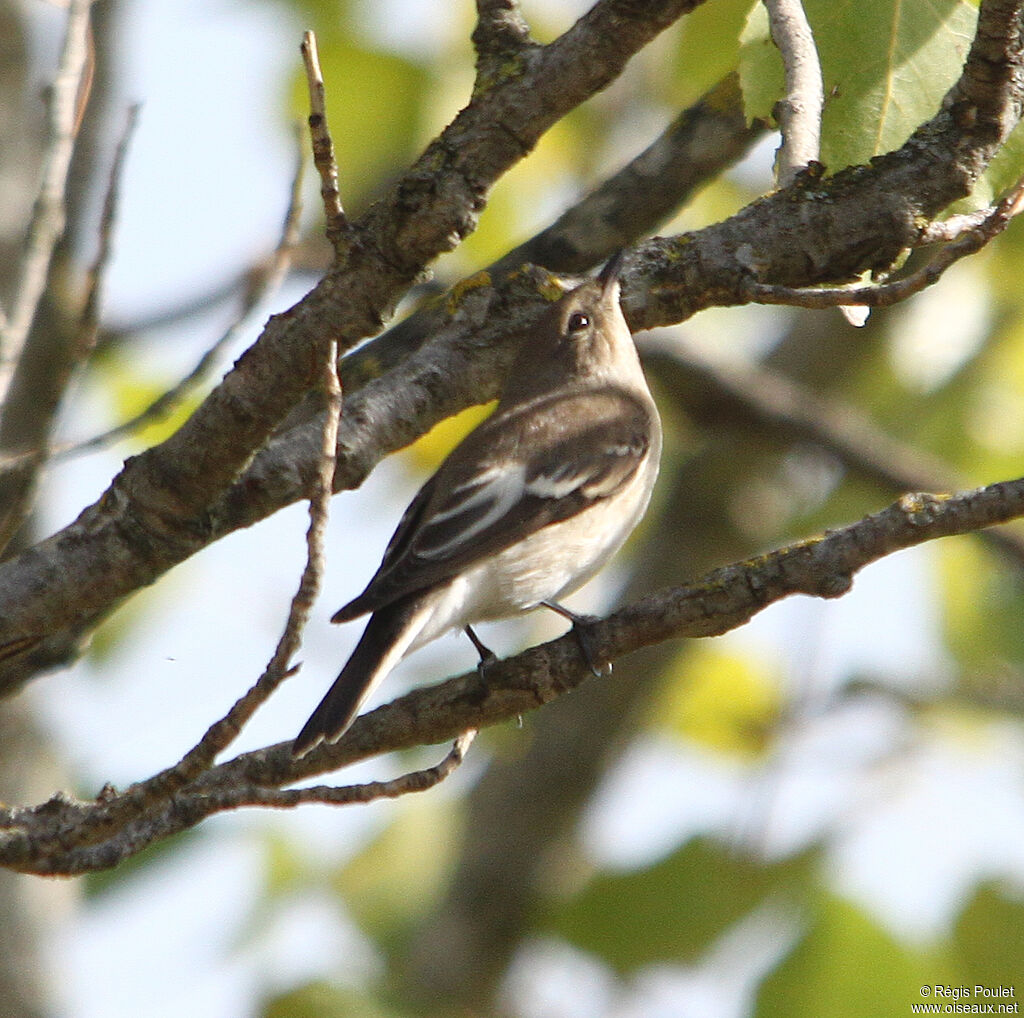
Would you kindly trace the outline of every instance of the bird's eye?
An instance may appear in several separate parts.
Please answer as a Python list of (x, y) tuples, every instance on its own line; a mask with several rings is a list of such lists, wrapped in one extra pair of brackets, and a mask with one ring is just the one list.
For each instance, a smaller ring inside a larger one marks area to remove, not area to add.
[(578, 332), (589, 327), (590, 323), (590, 319), (588, 315), (582, 312), (575, 312), (570, 315), (567, 323), (569, 332)]

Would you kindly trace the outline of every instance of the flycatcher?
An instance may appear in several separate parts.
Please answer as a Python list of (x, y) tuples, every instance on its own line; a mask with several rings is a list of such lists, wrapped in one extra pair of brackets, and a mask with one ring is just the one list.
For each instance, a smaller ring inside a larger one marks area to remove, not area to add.
[(340, 738), (376, 686), (404, 656), (454, 628), (464, 628), (485, 661), (489, 655), (470, 627), (475, 623), (506, 618), (545, 604), (578, 623), (582, 620), (556, 602), (591, 579), (621, 546), (646, 510), (659, 468), (661, 424), (619, 302), (618, 274), (622, 256), (616, 255), (595, 278), (566, 293), (524, 339), (495, 411), (452, 451), (411, 502), (385, 552), (382, 563), (363, 593), (336, 612), (331, 621), (344, 622), (372, 612), (365, 630), (349, 660), (294, 742), (292, 755), (302, 756), (322, 741)]

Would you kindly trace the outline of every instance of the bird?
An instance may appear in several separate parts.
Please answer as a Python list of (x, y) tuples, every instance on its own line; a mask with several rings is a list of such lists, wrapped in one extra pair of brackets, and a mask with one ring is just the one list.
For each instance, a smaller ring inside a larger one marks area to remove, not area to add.
[(580, 636), (588, 620), (558, 603), (591, 579), (623, 544), (646, 511), (658, 472), (662, 440), (660, 419), (619, 301), (620, 251), (596, 275), (564, 293), (523, 337), (493, 412), (455, 447), (413, 498), (386, 548), (380, 566), (362, 593), (334, 613), (331, 622), (344, 623), (369, 613), (370, 619), (345, 666), (292, 744), (293, 758), (303, 757), (322, 741), (334, 742), (346, 731), (371, 693), (402, 658), (449, 631), (463, 628), (480, 654), (482, 675), (493, 656), (471, 628), (477, 623), (508, 618), (545, 605), (566, 617)]

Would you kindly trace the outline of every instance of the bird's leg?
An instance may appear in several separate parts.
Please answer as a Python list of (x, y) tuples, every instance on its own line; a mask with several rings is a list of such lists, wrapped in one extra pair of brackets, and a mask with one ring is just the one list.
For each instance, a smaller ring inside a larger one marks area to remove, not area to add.
[(495, 662), (497, 658), (493, 651), (482, 642), (470, 625), (466, 625), (464, 630), (474, 646), (480, 658), (476, 670), (480, 685), (481, 700), (487, 696), (486, 678), (486, 672), (489, 666)]
[(479, 656), (480, 660), (478, 664), (478, 672), (482, 673), (491, 664), (497, 659), (493, 651), (484, 644), (477, 635), (470, 625), (464, 626), (464, 631), (473, 644)]
[(597, 662), (592, 631), (593, 624), (600, 621), (599, 617), (579, 614), (556, 602), (546, 600), (539, 603), (570, 621), (572, 625), (572, 630), (586, 664), (595, 677), (604, 677), (612, 673), (612, 662)]

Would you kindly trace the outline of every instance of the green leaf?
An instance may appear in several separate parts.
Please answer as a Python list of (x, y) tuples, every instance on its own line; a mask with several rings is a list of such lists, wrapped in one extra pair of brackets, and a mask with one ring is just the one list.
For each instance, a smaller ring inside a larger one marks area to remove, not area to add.
[[(864, 164), (873, 156), (899, 147), (920, 124), (934, 116), (945, 93), (958, 77), (973, 36), (977, 12), (967, 0), (806, 0), (805, 6), (819, 52), (826, 98), (822, 127), (821, 159), (832, 173), (848, 165)], [(741, 39), (740, 74), (748, 116), (768, 116), (782, 94), (782, 63), (769, 35), (766, 13), (760, 4), (752, 9)]]
[[(871, 156), (898, 148), (920, 124), (935, 115), (946, 92), (959, 76), (974, 33), (977, 11), (963, 0), (874, 0), (838, 3), (810, 0), (809, 13), (822, 53), (826, 101), (822, 127), (822, 162), (834, 169), (865, 162)], [(879, 26), (889, 25), (889, 31), (879, 31)]]
[[(672, 83), (671, 100), (678, 106), (694, 102), (725, 76), (737, 68), (739, 59), (740, 34), (750, 12), (753, 0), (716, 0), (715, 4), (703, 4), (682, 19), (680, 25), (678, 58)], [(756, 6), (761, 7), (760, 0), (756, 0)]]
[(990, 988), (1009, 985), (1018, 987), (1019, 992), (1024, 992), (1020, 980), (1024, 965), (1024, 899), (1011, 900), (992, 885), (985, 885), (979, 889), (958, 920), (953, 937), (957, 957), (962, 967), (962, 982), (971, 985), (979, 984)]
[(655, 866), (635, 872), (599, 875), (551, 921), (554, 931), (582, 949), (598, 955), (616, 969), (625, 973), (647, 964), (673, 960), (690, 961), (703, 952), (726, 929), (780, 889), (793, 887), (806, 873), (808, 862), (805, 857), (765, 866), (708, 839), (696, 839)]
[(263, 1009), (263, 1018), (400, 1018), (399, 1013), (386, 1007), (378, 1001), (352, 991), (320, 982), (316, 982), (281, 995), (269, 1002)]
[(885, 1018), (910, 1013), (910, 1005), (921, 1001), (920, 986), (946, 981), (937, 959), (914, 951), (897, 942), (852, 904), (830, 897), (802, 941), (760, 987), (755, 1014), (759, 1018), (793, 1018), (810, 1014), (818, 1018)]
[(424, 914), (434, 903), (453, 863), (460, 832), (458, 815), (444, 796), (406, 797), (396, 811), (394, 820), (356, 856), (346, 863), (331, 881), (365, 932), (379, 943), (392, 944), (404, 934), (413, 921)]

